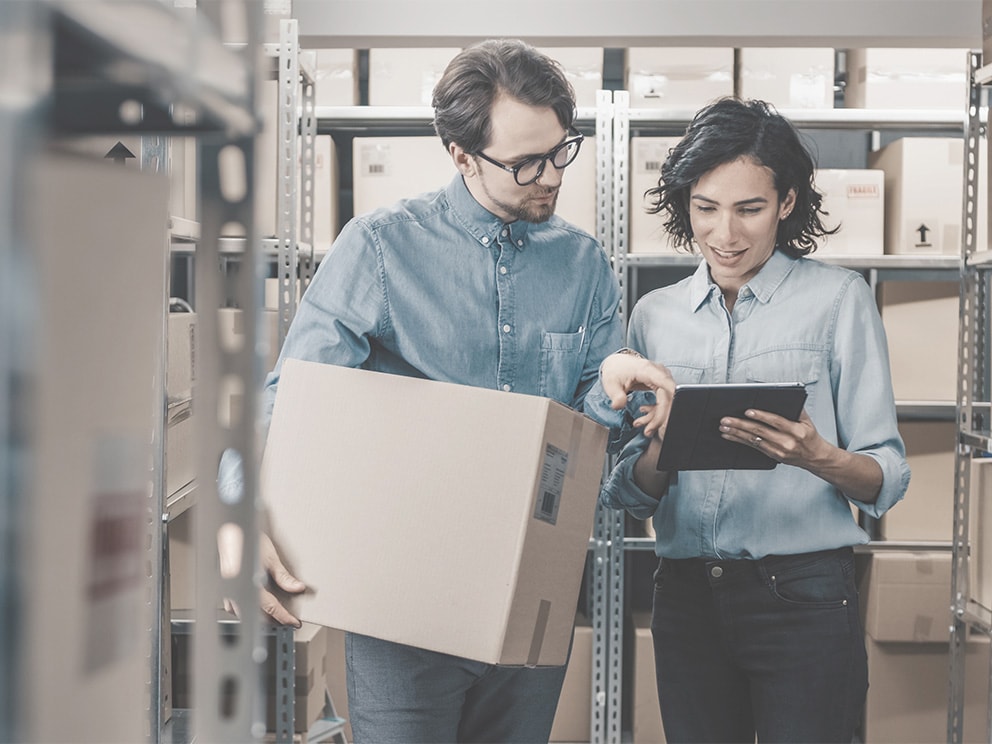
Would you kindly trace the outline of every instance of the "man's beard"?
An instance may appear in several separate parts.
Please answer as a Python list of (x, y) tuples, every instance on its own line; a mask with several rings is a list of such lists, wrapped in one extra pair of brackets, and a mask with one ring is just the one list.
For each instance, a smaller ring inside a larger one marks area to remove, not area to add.
[(512, 221), (520, 220), (532, 223), (541, 223), (547, 221), (555, 212), (559, 190), (542, 188), (538, 196), (544, 196), (550, 193), (554, 195), (548, 203), (535, 203), (530, 196), (517, 204), (509, 204), (494, 197), (489, 191), (484, 180), (480, 180), (482, 187), (488, 198), (503, 211), (512, 218)]

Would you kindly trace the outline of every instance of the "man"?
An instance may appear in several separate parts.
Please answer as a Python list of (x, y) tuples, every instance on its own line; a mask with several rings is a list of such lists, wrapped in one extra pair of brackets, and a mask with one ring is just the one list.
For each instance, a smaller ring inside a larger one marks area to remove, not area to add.
[[(446, 187), (351, 220), (343, 229), (303, 297), (275, 369), (267, 379), (263, 416), (270, 417), (283, 358), (295, 358), (548, 397), (579, 409), (604, 357), (622, 345), (623, 333), (618, 311), (620, 290), (603, 249), (593, 237), (553, 215), (564, 171), (578, 153), (583, 138), (574, 128), (575, 94), (557, 63), (519, 40), (486, 41), (461, 52), (449, 65), (434, 91), (435, 128), (459, 173)], [(350, 633), (347, 637), (349, 713), (356, 742), (443, 742), (466, 741), (539, 742), (548, 741), (565, 669), (498, 667)], [(281, 588), (296, 593), (304, 587), (285, 570), (265, 536), (260, 547), (263, 564)], [(278, 622), (297, 624), (297, 620), (270, 594), (263, 592), (262, 607)], [(222, 477), (222, 488), (237, 487), (236, 479)], [(388, 412), (379, 412), (388, 427)]]

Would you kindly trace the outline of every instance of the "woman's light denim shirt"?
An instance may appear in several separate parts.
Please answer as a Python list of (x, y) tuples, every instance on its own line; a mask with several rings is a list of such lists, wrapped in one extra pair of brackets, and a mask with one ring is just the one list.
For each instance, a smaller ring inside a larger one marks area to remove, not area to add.
[[(274, 370), (266, 378), (261, 415), (265, 429), (270, 418), (284, 358), (293, 358), (546, 397), (580, 410), (604, 357), (623, 345), (619, 284), (603, 248), (595, 238), (555, 216), (543, 223), (513, 222), (508, 225), (478, 204), (458, 174), (445, 189), (404, 200), (348, 222), (320, 265), (297, 310)], [(220, 488), (240, 487), (240, 478), (222, 463)], [(369, 401), (369, 415), (379, 416), (388, 427), (388, 412), (376, 412), (375, 401)], [(313, 411), (316, 416), (334, 416), (334, 411)]]
[[(871, 516), (879, 517), (903, 497), (910, 479), (903, 442), (898, 431), (885, 334), (871, 291), (859, 273), (806, 258), (793, 259), (777, 250), (757, 275), (741, 288), (731, 316), (727, 313), (721, 291), (711, 280), (704, 261), (688, 279), (645, 295), (631, 312), (628, 346), (667, 366), (678, 383), (803, 382), (809, 394), (805, 407), (820, 435), (834, 445), (873, 458), (882, 469), (883, 483), (876, 503), (852, 502), (834, 486), (801, 468), (780, 464), (772, 471), (681, 471), (660, 501), (645, 493), (633, 483), (632, 466), (648, 444), (644, 435), (628, 430), (620, 441), (626, 441), (600, 498), (607, 507), (626, 509), (637, 518), (653, 518), (658, 555), (669, 557), (758, 558), (770, 554), (793, 554), (865, 543), (869, 537), (852, 516), (851, 503)], [(612, 411), (599, 383), (587, 398), (587, 412), (602, 423), (619, 427), (625, 413)], [(631, 397), (626, 422), (636, 405)]]

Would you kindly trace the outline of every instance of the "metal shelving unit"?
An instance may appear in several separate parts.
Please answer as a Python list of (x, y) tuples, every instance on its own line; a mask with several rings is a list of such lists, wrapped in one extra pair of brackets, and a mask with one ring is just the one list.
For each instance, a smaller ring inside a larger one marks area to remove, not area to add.
[[(962, 235), (960, 266), (961, 285), (957, 409), (958, 439), (955, 458), (950, 645), (950, 673), (947, 733), (947, 742), (962, 742), (964, 737), (965, 650), (970, 632), (992, 635), (992, 609), (976, 601), (970, 588), (971, 513), (972, 498), (971, 473), (973, 459), (992, 454), (989, 407), (992, 394), (990, 379), (990, 265), (988, 246), (977, 245), (977, 205), (980, 198), (989, 201), (989, 194), (978, 194), (978, 171), (988, 164), (979, 162), (979, 143), (987, 107), (982, 94), (992, 82), (992, 67), (981, 67), (981, 53), (973, 52), (970, 59), (970, 78), (964, 161)], [(990, 684), (985, 740), (992, 741), (992, 688)], [(992, 684), (992, 662), (991, 658), (987, 677)], [(983, 492), (977, 498), (989, 498)]]

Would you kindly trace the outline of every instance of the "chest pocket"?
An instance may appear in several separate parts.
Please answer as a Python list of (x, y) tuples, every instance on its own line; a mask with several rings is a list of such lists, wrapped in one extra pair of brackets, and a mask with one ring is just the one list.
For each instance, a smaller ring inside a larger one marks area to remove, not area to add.
[(584, 332), (566, 333), (542, 332), (541, 340), (540, 381), (541, 395), (558, 401), (566, 405), (571, 405), (581, 376), (583, 355), (582, 350)]
[(785, 383), (800, 382), (806, 386), (807, 404), (814, 398), (819, 375), (819, 361), (820, 355), (817, 351), (809, 349), (778, 349), (750, 357), (742, 364), (746, 382)]

